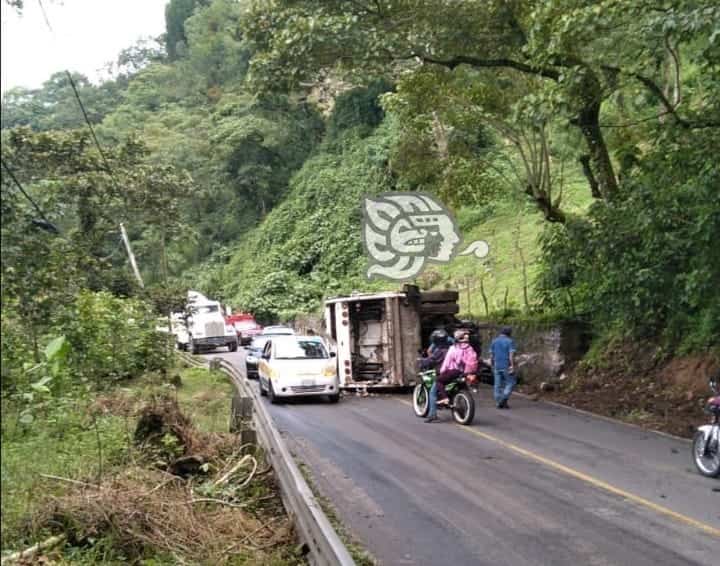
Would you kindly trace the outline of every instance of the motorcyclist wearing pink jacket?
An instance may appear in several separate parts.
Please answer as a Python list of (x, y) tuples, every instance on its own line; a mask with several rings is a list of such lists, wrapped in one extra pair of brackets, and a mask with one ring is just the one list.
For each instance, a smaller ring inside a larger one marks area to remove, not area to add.
[(446, 356), (440, 369), (440, 374), (437, 379), (437, 384), (438, 404), (448, 404), (447, 396), (445, 389), (446, 384), (459, 377), (466, 375), (471, 382), (474, 381), (478, 366), (478, 358), (476, 353), (470, 343), (470, 334), (464, 331), (458, 334), (458, 339), (450, 348)]

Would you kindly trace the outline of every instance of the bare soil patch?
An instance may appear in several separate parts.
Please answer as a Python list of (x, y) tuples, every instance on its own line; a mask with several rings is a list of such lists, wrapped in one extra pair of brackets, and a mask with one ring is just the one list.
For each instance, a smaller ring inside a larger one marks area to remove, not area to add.
[(624, 345), (609, 352), (603, 360), (590, 364), (580, 364), (566, 374), (565, 378), (551, 382), (552, 391), (541, 391), (539, 383), (527, 384), (521, 390), (540, 399), (546, 399), (655, 430), (683, 437), (691, 437), (697, 426), (706, 422), (709, 418), (703, 412), (703, 406), (711, 393), (708, 386), (709, 378), (720, 369), (720, 361), (716, 355), (711, 354), (663, 359), (655, 346), (647, 344)]

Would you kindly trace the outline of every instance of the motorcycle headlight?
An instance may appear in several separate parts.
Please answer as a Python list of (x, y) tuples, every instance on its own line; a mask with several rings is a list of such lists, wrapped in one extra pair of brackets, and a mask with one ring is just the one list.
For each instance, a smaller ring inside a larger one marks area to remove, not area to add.
[(248, 355), (245, 360), (249, 363), (257, 363), (257, 359), (256, 357), (252, 355)]

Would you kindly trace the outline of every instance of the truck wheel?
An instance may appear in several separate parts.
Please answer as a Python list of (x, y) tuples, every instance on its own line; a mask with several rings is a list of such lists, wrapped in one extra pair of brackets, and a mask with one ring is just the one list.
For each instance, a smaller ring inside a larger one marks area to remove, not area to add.
[(192, 354), (195, 355), (199, 354), (200, 350), (198, 345), (196, 344), (192, 338), (190, 338), (188, 346), (189, 349)]
[(334, 394), (328, 395), (328, 401), (333, 404), (338, 403), (340, 399), (340, 395), (341, 394), (338, 393)]
[(227, 347), (229, 352), (236, 352), (238, 348), (238, 346), (237, 342), (231, 342), (233, 343), (229, 343)]

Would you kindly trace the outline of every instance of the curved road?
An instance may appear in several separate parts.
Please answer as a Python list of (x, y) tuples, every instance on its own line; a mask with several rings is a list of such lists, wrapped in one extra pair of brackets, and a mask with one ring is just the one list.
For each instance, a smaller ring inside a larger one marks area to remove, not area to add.
[[(336, 406), (319, 401), (295, 401), (271, 407), (271, 413), (297, 459), (307, 465), (320, 492), (331, 500), (345, 526), (382, 565), (620, 565), (709, 565), (720, 561), (720, 481), (703, 478), (693, 470), (688, 442), (515, 396), (508, 412), (495, 409), (485, 388), (475, 397), (478, 404), (473, 427), (457, 427), (446, 410), (439, 413), (444, 422), (427, 424), (413, 415), (409, 396), (346, 397)], [(244, 371), (243, 353), (221, 354)]]

